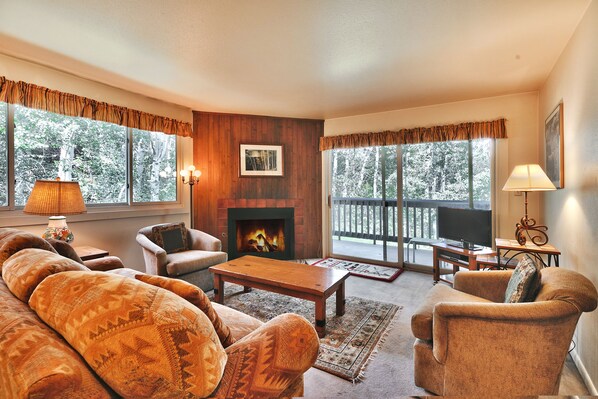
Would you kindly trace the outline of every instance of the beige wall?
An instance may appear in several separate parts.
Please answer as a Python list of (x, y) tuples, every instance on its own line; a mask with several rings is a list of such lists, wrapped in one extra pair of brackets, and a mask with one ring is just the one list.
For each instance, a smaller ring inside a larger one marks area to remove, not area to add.
[[(163, 206), (143, 206), (115, 208), (88, 208), (88, 214), (68, 216), (67, 220), (76, 237), (73, 245), (89, 245), (108, 250), (111, 254), (121, 257), (126, 266), (141, 270), (145, 270), (141, 250), (135, 240), (135, 234), (139, 228), (156, 223), (182, 221), (189, 225), (189, 186), (179, 188), (180, 203)], [(20, 80), (110, 103), (185, 121), (192, 122), (192, 112), (188, 108), (164, 102), (75, 76), (46, 67), (0, 54), (0, 75), (12, 80)], [(42, 233), (47, 223), (47, 218), (35, 216), (25, 215), (20, 211), (0, 211), (0, 227), (14, 227), (38, 234)], [(193, 140), (189, 138), (179, 138), (179, 168), (193, 163)]]
[[(325, 136), (362, 132), (371, 132), (404, 128), (431, 126), (471, 121), (480, 121), (506, 118), (508, 140), (497, 140), (496, 163), (496, 179), (495, 183), (497, 219), (496, 224), (498, 237), (514, 237), (514, 226), (523, 214), (523, 197), (501, 191), (502, 187), (515, 165), (523, 163), (539, 163), (539, 153), (537, 149), (538, 133), (538, 93), (532, 92), (520, 94), (488, 98), (423, 107), (325, 120)], [(529, 213), (539, 219), (539, 195), (532, 192), (529, 196)], [(328, 224), (326, 217), (327, 208), (324, 207), (324, 242), (327, 242)], [(327, 162), (325, 159), (323, 179), (325, 183), (324, 192), (326, 197)]]
[[(564, 105), (565, 188), (561, 190), (544, 194), (545, 206), (544, 216), (548, 225), (551, 242), (562, 251), (561, 266), (581, 272), (598, 287), (598, 102), (598, 1), (593, 1), (540, 92), (538, 122), (542, 133), (545, 119), (561, 100)], [(581, 316), (574, 340), (578, 344), (573, 356), (582, 362), (577, 365), (594, 395), (598, 394), (598, 311)], [(539, 138), (540, 151), (544, 152), (543, 132)]]

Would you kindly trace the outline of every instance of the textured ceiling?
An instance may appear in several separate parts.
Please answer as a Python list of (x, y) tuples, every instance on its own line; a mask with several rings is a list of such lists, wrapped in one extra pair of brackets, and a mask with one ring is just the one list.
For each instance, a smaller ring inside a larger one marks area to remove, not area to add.
[(324, 119), (535, 90), (540, 88), (578, 24), (590, 0), (270, 0), (18, 0), (1, 0), (0, 52), (53, 67), (87, 78), (199, 110)]

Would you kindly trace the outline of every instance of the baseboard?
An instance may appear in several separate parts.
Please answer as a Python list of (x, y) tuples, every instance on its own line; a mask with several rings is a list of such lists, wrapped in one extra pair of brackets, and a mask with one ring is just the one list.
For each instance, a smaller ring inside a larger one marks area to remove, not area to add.
[(577, 349), (573, 349), (570, 354), (577, 368), (580, 373), (585, 384), (588, 390), (592, 396), (598, 396), (598, 391), (595, 386), (588, 373), (576, 350)]

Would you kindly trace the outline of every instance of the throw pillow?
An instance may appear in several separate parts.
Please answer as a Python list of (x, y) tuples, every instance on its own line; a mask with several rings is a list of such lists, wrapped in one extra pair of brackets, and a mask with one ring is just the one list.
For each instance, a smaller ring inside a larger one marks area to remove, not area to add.
[(83, 262), (72, 246), (68, 243), (64, 241), (50, 238), (45, 240), (55, 249), (57, 253), (63, 256), (73, 260), (80, 264), (84, 264)]
[(167, 254), (184, 251), (188, 249), (187, 238), (187, 231), (184, 222), (179, 223), (175, 223), (156, 226), (152, 227), (152, 234), (154, 238), (154, 242), (159, 246), (165, 250)]
[(207, 397), (214, 391), (221, 379), (227, 360), (227, 356), (208, 318), (190, 303), (170, 292), (133, 279), (104, 272), (78, 272), (74, 271), (56, 274), (45, 279), (36, 289), (30, 299), (29, 304), (39, 317), (63, 336), (75, 350), (79, 352), (92, 369), (121, 397), (157, 397), (161, 398), (180, 397)]
[(51, 252), (56, 253), (55, 249), (45, 240), (38, 236), (29, 233), (14, 229), (0, 229), (3, 232), (0, 232), (0, 275), (2, 271), (3, 263), (14, 254), (23, 249), (28, 248), (40, 248)]
[(35, 289), (44, 279), (50, 275), (66, 271), (90, 271), (87, 267), (60, 255), (36, 248), (28, 248), (20, 251), (13, 255), (4, 263), (3, 272), (3, 278), (11, 292), (23, 302), (27, 302)]
[(203, 291), (197, 287), (185, 281), (161, 276), (141, 274), (137, 274), (134, 278), (149, 284), (166, 289), (185, 299), (194, 305), (204, 313), (212, 323), (223, 347), (226, 348), (235, 342), (230, 329), (222, 320), (213, 308), (209, 299)]
[(534, 300), (540, 285), (540, 271), (536, 261), (527, 254), (518, 262), (518, 263), (509, 281), (505, 294), (505, 303), (530, 302)]

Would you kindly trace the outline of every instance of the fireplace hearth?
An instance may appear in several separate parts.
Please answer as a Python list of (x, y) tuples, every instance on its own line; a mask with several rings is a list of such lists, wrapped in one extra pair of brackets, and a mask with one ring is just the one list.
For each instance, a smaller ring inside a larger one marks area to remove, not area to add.
[(228, 208), (228, 251), (229, 259), (234, 259), (241, 256), (250, 255), (279, 259), (294, 259), (294, 208)]

